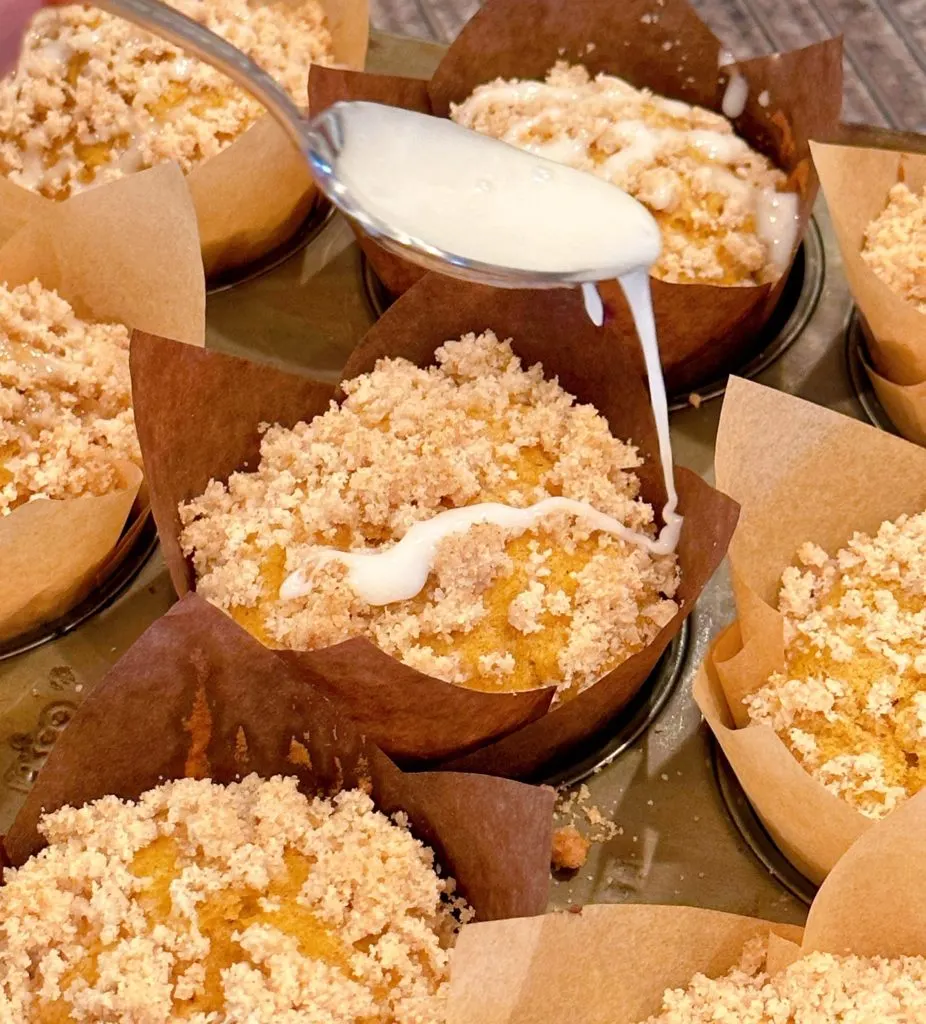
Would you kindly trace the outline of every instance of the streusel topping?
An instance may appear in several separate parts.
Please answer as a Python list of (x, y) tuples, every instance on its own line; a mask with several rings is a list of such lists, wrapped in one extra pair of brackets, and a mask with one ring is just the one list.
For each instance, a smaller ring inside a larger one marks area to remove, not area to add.
[(0, 894), (0, 1024), (48, 1024), (68, 1021), (215, 1024), (234, 1021), (261, 1024), (392, 1022), (415, 1024), (442, 1019), (448, 972), (448, 951), (460, 919), (470, 916), (464, 902), (452, 896), (453, 880), (439, 877), (432, 854), (403, 827), (375, 810), (369, 796), (357, 789), (330, 799), (304, 797), (293, 778), (250, 776), (228, 787), (193, 778), (166, 783), (128, 803), (109, 796), (79, 809), (67, 807), (45, 817), (39, 827), (50, 845), (17, 870), (7, 870)]
[(663, 232), (663, 253), (651, 272), (669, 283), (695, 282), (722, 285), (751, 285), (776, 280), (788, 262), (796, 233), (797, 197), (786, 190), (786, 175), (734, 134), (730, 121), (719, 114), (637, 89), (617, 77), (601, 74), (592, 79), (584, 67), (557, 62), (543, 82), (500, 79), (478, 87), (464, 103), (451, 106), (451, 118), (458, 123), (560, 163), (595, 174), (627, 191), (650, 209)]
[(203, 495), (180, 507), (183, 551), (193, 559), (198, 591), (270, 645), (308, 651), (362, 635), (407, 664), (436, 677), (480, 689), (511, 690), (556, 683), (567, 698), (648, 644), (676, 612), (677, 564), (674, 556), (655, 557), (564, 512), (548, 516), (534, 529), (519, 531), (483, 523), (441, 541), (426, 587), (413, 599), (377, 607), (365, 604), (348, 584), (345, 565), (333, 560), (314, 570), (310, 594), (285, 600), (278, 595), (285, 576), (310, 564), (317, 546), (364, 550), (394, 543), (413, 525), (447, 509), (491, 500), (522, 508), (555, 494), (584, 501), (635, 530), (654, 535), (653, 508), (639, 497), (637, 449), (612, 437), (605, 419), (590, 405), (580, 405), (537, 365), (525, 370), (508, 343), (488, 332), (445, 343), (435, 354), (436, 365), (422, 369), (403, 359), (381, 359), (372, 372), (346, 382), (344, 403), (293, 429), (266, 426), (258, 470), (211, 482)]
[(901, 957), (894, 959), (810, 953), (771, 977), (765, 972), (764, 941), (748, 943), (739, 965), (717, 980), (697, 974), (687, 989), (668, 990), (663, 997), (663, 1011), (647, 1020), (646, 1024), (809, 1024), (905, 1024), (926, 1019), (926, 957)]
[(829, 790), (846, 800), (869, 818), (881, 818), (926, 783), (926, 512), (883, 523), (874, 537), (858, 533), (834, 557), (809, 542), (798, 551), (799, 566), (788, 567), (783, 574), (778, 606), (785, 619), (786, 672), (772, 676), (767, 684), (744, 700), (752, 721), (772, 726), (802, 765)]
[(922, 312), (926, 314), (926, 190), (917, 195), (902, 181), (890, 188), (886, 207), (866, 228), (861, 254), (863, 260), (891, 289)]
[[(177, 161), (185, 172), (223, 150), (265, 112), (259, 102), (211, 67), (188, 57), (180, 49), (98, 9), (74, 5), (47, 9), (35, 15), (16, 70), (0, 81), (0, 171), (18, 184), (58, 200), (78, 191), (166, 161)], [(169, 0), (173, 6), (236, 45), (272, 75), (301, 106), (305, 105), (309, 63), (330, 61), (331, 39), (318, 0), (265, 4), (243, 0)]]
[(122, 485), (115, 462), (126, 459), (142, 466), (132, 411), (129, 369), (129, 331), (123, 325), (87, 322), (76, 316), (70, 305), (54, 291), (36, 281), (11, 289), (0, 284), (0, 517), (33, 498), (71, 498), (89, 494), (102, 495)]

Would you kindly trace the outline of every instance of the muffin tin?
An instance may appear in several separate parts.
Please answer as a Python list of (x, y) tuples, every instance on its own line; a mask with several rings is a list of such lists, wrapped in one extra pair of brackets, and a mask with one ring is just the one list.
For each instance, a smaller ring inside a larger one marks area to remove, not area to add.
[[(588, 787), (572, 813), (594, 806), (621, 828), (611, 840), (593, 845), (586, 866), (573, 877), (554, 882), (551, 906), (620, 901), (691, 904), (782, 921), (801, 922), (810, 890), (763, 833), (730, 773), (719, 761), (690, 693), (692, 677), (713, 636), (734, 617), (727, 573), (722, 568), (705, 591), (682, 634), (661, 661), (643, 695), (620, 715), (606, 735), (545, 772), (545, 782)], [(375, 315), (376, 287), (346, 224), (338, 215), (317, 211), (287, 250), (210, 291), (207, 313), (207, 345), (336, 381), (347, 356)], [(8, 826), (45, 754), (81, 699), (139, 634), (171, 605), (173, 593), (149, 529), (132, 560), (69, 619), (0, 652), (0, 834)], [(791, 302), (777, 319), (778, 333), (758, 340), (753, 361), (739, 371), (762, 382), (883, 427), (859, 360), (859, 342), (848, 329), (851, 301), (824, 205), (820, 202), (787, 293)], [(671, 421), (676, 460), (712, 480), (713, 450), (721, 402), (707, 400), (723, 390), (724, 381), (700, 391), (702, 404), (680, 403)], [(427, 76), (443, 52), (437, 45), (373, 33), (368, 64), (370, 70)]]

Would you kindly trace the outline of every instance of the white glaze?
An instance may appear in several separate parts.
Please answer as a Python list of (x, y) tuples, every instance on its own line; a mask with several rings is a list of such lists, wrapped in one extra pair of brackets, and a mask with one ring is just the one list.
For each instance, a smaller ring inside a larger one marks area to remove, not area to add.
[(757, 235), (766, 243), (770, 260), (780, 272), (788, 266), (792, 252), (797, 241), (799, 222), (799, 203), (797, 194), (790, 192), (781, 193), (771, 189), (764, 189), (758, 194), (756, 210)]
[(731, 74), (724, 92), (721, 109), (724, 115), (731, 120), (739, 117), (744, 111), (748, 97), (748, 83), (743, 75), (738, 71), (734, 70)]
[(466, 260), (529, 272), (564, 273), (590, 280), (612, 279), (639, 266), (652, 264), (658, 257), (662, 242), (657, 224), (644, 206), (608, 182), (460, 127), (450, 121), (388, 107), (355, 103), (338, 162), (338, 179), (360, 209), (427, 251), (437, 250)]
[(599, 327), (603, 325), (604, 321), (604, 307), (599, 293), (597, 287), (594, 283), (586, 282), (581, 287), (586, 312), (589, 318), (594, 325)]
[(658, 554), (666, 554), (662, 538), (654, 540), (629, 529), (612, 517), (602, 513), (587, 503), (562, 497), (550, 497), (526, 508), (517, 508), (497, 503), (482, 503), (444, 511), (427, 520), (414, 524), (395, 546), (368, 551), (344, 552), (329, 548), (319, 548), (313, 553), (310, 568), (289, 574), (280, 589), (280, 597), (285, 600), (299, 598), (311, 592), (313, 572), (332, 561), (343, 563), (348, 568), (348, 581), (360, 598), (371, 605), (380, 606), (413, 598), (425, 587), (440, 541), (454, 534), (464, 532), (475, 525), (490, 523), (506, 529), (527, 530), (551, 514), (565, 513), (584, 520), (595, 530), (608, 533)]

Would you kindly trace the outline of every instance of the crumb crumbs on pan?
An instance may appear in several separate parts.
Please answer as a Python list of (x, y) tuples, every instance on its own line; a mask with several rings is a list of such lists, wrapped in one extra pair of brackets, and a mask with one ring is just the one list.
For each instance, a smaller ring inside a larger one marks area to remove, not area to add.
[[(16, 69), (0, 81), (0, 172), (15, 183), (58, 200), (86, 188), (165, 161), (176, 161), (186, 171), (220, 152), (265, 112), (259, 102), (215, 69), (188, 57), (173, 44), (145, 33), (131, 23), (90, 7), (71, 5), (42, 10), (34, 18)], [(322, 7), (313, 0), (302, 0), (297, 4), (260, 4), (242, 0), (170, 0), (174, 7), (227, 39), (269, 72), (299, 104), (304, 104), (308, 65), (330, 60), (331, 42)]]
[(739, 1024), (906, 1024), (926, 1019), (926, 958), (908, 956), (896, 958), (844, 956), (815, 952), (804, 956), (771, 977), (765, 971), (767, 940), (763, 938), (746, 943), (740, 963), (722, 977), (713, 979), (699, 973), (685, 989), (666, 990), (661, 1011), (644, 1024), (719, 1024), (724, 1021)]
[(280, 585), (289, 573), (306, 567), (318, 545), (350, 550), (393, 544), (413, 525), (448, 509), (492, 500), (521, 508), (557, 495), (587, 502), (636, 530), (654, 533), (654, 509), (639, 497), (637, 449), (613, 437), (604, 418), (592, 406), (579, 404), (537, 365), (525, 370), (509, 345), (488, 332), (445, 343), (435, 354), (436, 365), (422, 369), (403, 359), (381, 359), (371, 372), (343, 384), (347, 399), (319, 417), (291, 428), (265, 425), (258, 470), (233, 474), (227, 484), (212, 480), (203, 495), (180, 507), (182, 548), (194, 563), (198, 591), (270, 646), (309, 651), (362, 635), (408, 665), (447, 681), (496, 692), (557, 684), (560, 699), (567, 699), (646, 646), (677, 612), (678, 565), (675, 556), (655, 556), (566, 514), (553, 514), (525, 532), (483, 523), (441, 541), (427, 584), (416, 598), (376, 607), (364, 603), (349, 584), (344, 564), (331, 561), (314, 570), (310, 594), (281, 600)]
[(922, 312), (926, 314), (926, 190), (916, 195), (904, 182), (899, 182), (890, 189), (885, 209), (866, 227), (861, 252), (862, 259), (889, 288)]
[(556, 829), (553, 834), (551, 857), (551, 862), (553, 870), (568, 871), (578, 871), (586, 862), (591, 845), (591, 841), (583, 836), (574, 825), (568, 825)]
[[(618, 77), (600, 74), (592, 78), (583, 66), (557, 62), (543, 81), (496, 80), (477, 87), (467, 100), (450, 108), (453, 121), (553, 160), (598, 175), (625, 190), (647, 206), (660, 225), (664, 251), (651, 271), (656, 278), (672, 283), (703, 283), (732, 286), (761, 284), (778, 279), (781, 268), (766, 237), (756, 207), (763, 195), (786, 191), (787, 176), (735, 134), (729, 121), (718, 113), (636, 89)], [(652, 23), (659, 19), (656, 14), (643, 14), (642, 21)]]
[(786, 670), (744, 700), (752, 721), (773, 727), (801, 764), (830, 791), (846, 800), (867, 817), (879, 819), (926, 784), (926, 512), (883, 523), (874, 536), (858, 533), (833, 557), (813, 543), (805, 543), (796, 554), (799, 565), (784, 570), (778, 604), (785, 621)]
[(44, 817), (40, 827), (50, 845), (18, 869), (7, 869), (0, 895), (0, 1023), (5, 1024), (62, 1024), (69, 1021), (133, 1021), (162, 1024), (182, 1019), (198, 1024), (227, 1020), (264, 1024), (293, 1020), (417, 1022), (440, 1019), (446, 992), (450, 948), (460, 920), (472, 916), (448, 879), (437, 876), (432, 854), (403, 827), (375, 810), (369, 797), (355, 789), (329, 799), (304, 797), (293, 778), (260, 779), (252, 775), (227, 787), (192, 778), (166, 783), (128, 803), (109, 796), (79, 809), (67, 807)]
[(76, 316), (71, 306), (54, 291), (36, 281), (10, 289), (0, 283), (0, 516), (7, 515), (23, 503), (38, 498), (62, 499), (104, 494), (122, 485), (116, 462), (124, 459), (142, 466), (132, 411), (129, 369), (129, 332), (124, 325), (87, 322)]

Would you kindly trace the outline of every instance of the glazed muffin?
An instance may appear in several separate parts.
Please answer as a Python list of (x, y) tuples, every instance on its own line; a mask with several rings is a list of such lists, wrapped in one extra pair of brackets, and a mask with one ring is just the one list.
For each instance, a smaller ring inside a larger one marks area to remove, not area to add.
[(601, 74), (592, 78), (583, 66), (558, 62), (543, 81), (499, 80), (479, 86), (465, 102), (451, 106), (451, 118), (460, 124), (559, 163), (596, 174), (634, 196), (652, 212), (663, 234), (663, 252), (651, 273), (665, 282), (742, 286), (775, 281), (789, 264), (798, 228), (798, 195), (787, 190), (787, 176), (737, 136), (726, 116), (637, 89), (617, 77)]
[(217, 1024), (234, 1021), (268, 1024), (312, 1020), (332, 1022), (417, 1022), (442, 1019), (451, 943), (467, 907), (452, 895), (453, 881), (437, 875), (432, 853), (397, 822), (376, 811), (364, 791), (344, 791), (332, 800), (304, 797), (293, 778), (249, 776), (228, 786), (190, 779), (164, 783), (131, 803), (108, 796), (79, 809), (67, 807), (45, 816), (39, 828), (50, 845), (17, 870), (7, 870), (0, 897), (0, 1023), (63, 1024), (70, 1021)]
[[(192, 59), (170, 43), (139, 30), (133, 24), (90, 7), (66, 6), (42, 10), (33, 20), (17, 68), (0, 82), (0, 172), (17, 184), (54, 199), (63, 199), (81, 190), (166, 161), (177, 161), (185, 172), (222, 151), (265, 112), (260, 103), (213, 68)], [(239, 0), (172, 0), (173, 6), (233, 43), (273, 76), (300, 105), (304, 105), (309, 64), (331, 60), (331, 42), (322, 7), (314, 0), (268, 5)]]
[(858, 533), (834, 557), (809, 542), (798, 551), (798, 564), (783, 573), (778, 605), (785, 622), (785, 671), (770, 677), (768, 684), (744, 699), (752, 722), (772, 727), (807, 771), (831, 791), (871, 818), (881, 818), (926, 783), (926, 512), (884, 523), (873, 537)]
[(715, 1024), (722, 1021), (752, 1024), (860, 1024), (901, 1024), (926, 1018), (926, 958), (905, 956), (892, 959), (881, 957), (841, 956), (819, 952), (809, 953), (770, 977), (766, 970), (766, 941), (756, 939), (745, 947), (739, 964), (722, 977), (714, 979), (698, 974), (687, 988), (666, 991), (661, 1012), (648, 1019), (647, 1024)]
[(926, 191), (916, 195), (904, 182), (899, 182), (890, 189), (885, 209), (866, 227), (861, 253), (862, 259), (889, 288), (920, 311), (926, 314)]
[(118, 463), (126, 460), (142, 467), (134, 424), (129, 371), (129, 330), (121, 324), (87, 322), (76, 316), (71, 306), (54, 291), (34, 282), (11, 289), (0, 284), (0, 516), (5, 516), (26, 502), (40, 498), (63, 499), (105, 494), (123, 485)]
[[(554, 684), (566, 700), (648, 645), (676, 613), (677, 562), (594, 526), (587, 517), (556, 509), (527, 528), (507, 528), (483, 521), (440, 540), (422, 588), (410, 598), (373, 605), (359, 595), (342, 560), (318, 557), (320, 551), (389, 551), (413, 527), (454, 509), (490, 502), (522, 509), (549, 498), (570, 498), (653, 538), (654, 510), (639, 496), (641, 457), (633, 446), (613, 437), (604, 418), (588, 405), (580, 405), (537, 365), (525, 369), (510, 346), (489, 331), (443, 344), (432, 367), (420, 368), (403, 359), (380, 359), (373, 371), (342, 384), (347, 398), (313, 421), (288, 428), (266, 425), (258, 468), (210, 483), (205, 493), (180, 507), (182, 548), (194, 565), (197, 593), (225, 610), (268, 646), (313, 651), (360, 635), (408, 665), (437, 678), (477, 689), (506, 692)], [(307, 572), (310, 586), (295, 598), (284, 582)]]

